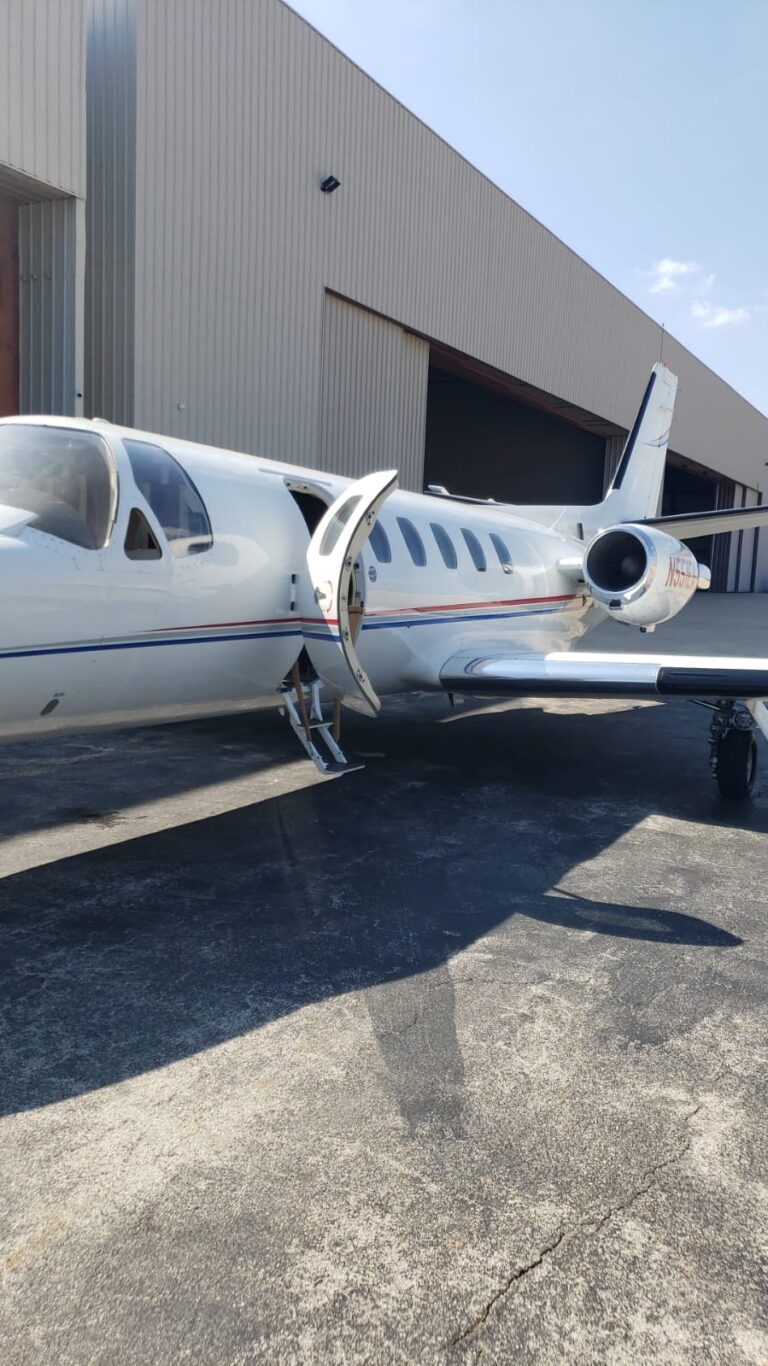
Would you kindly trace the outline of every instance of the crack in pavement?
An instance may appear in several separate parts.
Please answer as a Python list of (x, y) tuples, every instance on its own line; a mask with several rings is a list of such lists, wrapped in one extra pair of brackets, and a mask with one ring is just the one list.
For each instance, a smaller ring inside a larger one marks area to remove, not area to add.
[(500, 1301), (508, 1294), (516, 1283), (543, 1264), (544, 1260), (554, 1252), (569, 1235), (573, 1237), (581, 1226), (577, 1225), (572, 1228), (565, 1227), (548, 1243), (542, 1249), (532, 1261), (515, 1269), (492, 1298), (486, 1304), (481, 1312), (466, 1329), (462, 1330), (451, 1339), (451, 1346), (455, 1347), (460, 1346), (479, 1333), (492, 1315)]
[[(659, 1174), (683, 1159), (692, 1146), (692, 1135), (686, 1132), (685, 1141), (674, 1151), (644, 1171), (640, 1182), (623, 1199), (612, 1205), (600, 1216), (583, 1219), (572, 1225), (565, 1225), (546, 1243), (532, 1260), (515, 1269), (467, 1327), (456, 1333), (450, 1341), (452, 1348), (462, 1347), (480, 1334), (489, 1320), (517, 1284), (540, 1267), (563, 1245), (571, 1242), (582, 1233), (594, 1238), (617, 1214), (625, 1212), (638, 1200), (649, 1192)], [(683, 1117), (683, 1124), (688, 1131), (691, 1122), (704, 1107), (703, 1099), (693, 1106)], [(709, 1086), (714, 1087), (726, 1073), (725, 1067), (710, 1081)], [(483, 1349), (481, 1343), (474, 1361), (479, 1361)]]

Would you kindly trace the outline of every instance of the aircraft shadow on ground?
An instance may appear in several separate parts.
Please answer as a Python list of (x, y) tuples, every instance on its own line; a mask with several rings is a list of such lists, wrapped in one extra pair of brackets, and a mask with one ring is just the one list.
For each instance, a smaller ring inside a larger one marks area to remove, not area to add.
[[(663, 811), (706, 822), (717, 809), (694, 781), (681, 789), (675, 723), (660, 713), (653, 724), (659, 752), (649, 774), (647, 720), (634, 713), (567, 717), (531, 710), (506, 716), (474, 714), (448, 727), (392, 716), (375, 731), (359, 724), (351, 736), (360, 746), (387, 750), (362, 773), (13, 875), (2, 882), (2, 977), (6, 1040), (0, 1107), (6, 1113), (43, 1105), (125, 1079), (239, 1036), (313, 1001), (446, 969), (447, 960), (513, 916), (577, 931), (660, 944), (728, 949), (740, 938), (695, 913), (574, 895), (559, 886), (571, 868), (594, 858), (646, 816)], [(392, 1047), (385, 1021), (379, 1029), (374, 992), (371, 1017), (385, 1056)], [(747, 818), (756, 828), (765, 828), (762, 809)]]

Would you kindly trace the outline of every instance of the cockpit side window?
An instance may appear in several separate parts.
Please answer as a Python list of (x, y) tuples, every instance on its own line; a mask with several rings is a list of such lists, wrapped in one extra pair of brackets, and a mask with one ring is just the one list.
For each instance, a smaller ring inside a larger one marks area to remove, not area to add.
[(32, 528), (87, 550), (101, 549), (106, 545), (114, 518), (117, 498), (116, 474), (104, 442), (92, 432), (77, 428), (63, 428), (11, 423), (0, 425), (0, 502), (32, 514), (28, 524)]
[(144, 513), (139, 508), (132, 508), (130, 515), (124, 545), (124, 550), (127, 558), (137, 560), (156, 560), (162, 558), (162, 552), (155, 535)]
[(152, 443), (126, 438), (123, 443), (130, 462), (135, 481), (167, 537), (172, 552), (181, 558), (209, 550), (213, 543), (212, 530), (206, 509), (196, 488), (189, 477), (179, 464), (168, 452)]

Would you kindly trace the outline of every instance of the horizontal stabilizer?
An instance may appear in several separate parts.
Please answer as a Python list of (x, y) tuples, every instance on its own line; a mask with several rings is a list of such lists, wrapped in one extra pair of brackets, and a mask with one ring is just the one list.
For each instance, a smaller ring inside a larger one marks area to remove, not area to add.
[(499, 649), (498, 653), (479, 655), (468, 650), (451, 657), (440, 671), (441, 682), (446, 691), (469, 695), (587, 697), (630, 697), (639, 698), (665, 696), (753, 699), (768, 697), (768, 659), (582, 652), (514, 655)]
[(636, 524), (658, 528), (682, 541), (696, 537), (768, 526), (768, 506), (755, 507), (753, 506), (675, 515), (662, 516), (643, 520)]

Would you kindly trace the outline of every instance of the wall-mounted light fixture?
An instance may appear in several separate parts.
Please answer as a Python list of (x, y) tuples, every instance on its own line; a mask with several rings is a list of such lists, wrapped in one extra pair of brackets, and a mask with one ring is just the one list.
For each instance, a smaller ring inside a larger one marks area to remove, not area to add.
[(330, 173), (320, 184), (320, 188), (323, 193), (328, 194), (332, 193), (339, 187), (341, 183), (337, 177)]

